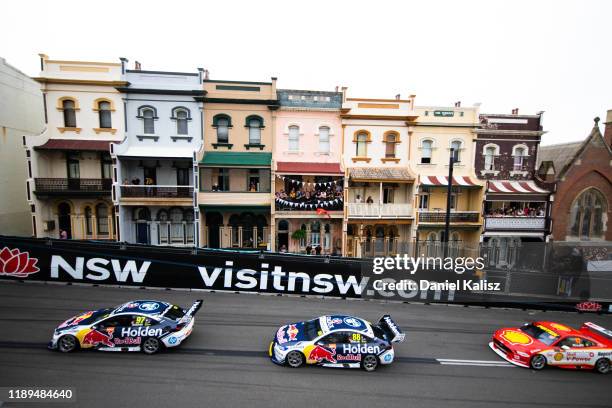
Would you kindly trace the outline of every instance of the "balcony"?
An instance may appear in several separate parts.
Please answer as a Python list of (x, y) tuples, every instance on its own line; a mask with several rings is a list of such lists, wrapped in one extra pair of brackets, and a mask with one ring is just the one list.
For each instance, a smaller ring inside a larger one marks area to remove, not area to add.
[(268, 207), (272, 204), (270, 191), (251, 192), (247, 191), (238, 192), (234, 191), (200, 191), (198, 201), (199, 205), (212, 206), (264, 206)]
[(485, 219), (485, 230), (508, 230), (512, 231), (517, 230), (522, 230), (541, 231), (546, 229), (546, 221), (545, 217), (537, 217), (519, 216), (515, 217), (511, 216), (496, 217), (488, 216)]
[(121, 185), (121, 198), (186, 198), (192, 199), (193, 195), (193, 186), (161, 185), (129, 185), (131, 186)]
[(63, 195), (84, 196), (107, 195), (111, 194), (112, 179), (106, 179), (102, 178), (98, 179), (86, 178), (35, 178), (35, 195)]
[[(451, 211), (450, 216), (450, 223), (479, 223), (480, 213), (476, 211)], [(430, 211), (420, 211), (418, 215), (419, 223), (445, 223), (446, 213), (442, 211), (438, 211), (434, 212)]]
[(413, 209), (410, 204), (402, 203), (387, 203), (381, 204), (369, 203), (348, 203), (348, 214), (349, 218), (364, 218), (368, 219), (385, 218), (385, 219), (392, 218), (413, 218)]

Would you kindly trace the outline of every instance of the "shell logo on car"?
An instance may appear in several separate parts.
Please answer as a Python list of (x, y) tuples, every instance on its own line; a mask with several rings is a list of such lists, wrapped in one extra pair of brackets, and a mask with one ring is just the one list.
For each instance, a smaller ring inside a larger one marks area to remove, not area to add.
[(519, 331), (515, 330), (506, 330), (502, 333), (501, 337), (510, 343), (514, 345), (528, 345), (532, 343), (533, 339), (529, 336)]

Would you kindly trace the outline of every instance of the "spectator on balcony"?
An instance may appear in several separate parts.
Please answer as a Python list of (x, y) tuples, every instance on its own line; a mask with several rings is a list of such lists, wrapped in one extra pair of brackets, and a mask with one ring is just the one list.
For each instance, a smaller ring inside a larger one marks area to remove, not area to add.
[(123, 183), (123, 185), (127, 185), (129, 184), (129, 180), (126, 178), (124, 178)]
[(59, 238), (63, 240), (64, 240), (68, 239), (68, 235), (66, 230), (60, 230), (59, 234)]
[(309, 255), (311, 254), (312, 250), (312, 248), (310, 244), (308, 244), (305, 249), (306, 249), (306, 254)]
[(363, 201), (360, 195), (358, 193), (355, 198), (355, 203), (362, 203)]
[(251, 182), (249, 187), (249, 191), (252, 192), (257, 192), (257, 186), (255, 182)]
[(145, 178), (144, 184), (148, 187), (145, 187), (147, 197), (148, 196), (152, 196), (153, 194), (153, 188), (151, 187), (154, 183), (153, 179), (149, 177)]
[(322, 250), (322, 247), (319, 245), (318, 244), (315, 248), (315, 251), (316, 255), (320, 255)]
[(287, 251), (287, 246), (283, 244), (280, 249), (281, 254), (282, 253), (286, 253)]
[(295, 198), (296, 200), (297, 195), (295, 189), (292, 189), (289, 195), (289, 198), (294, 200)]
[(132, 184), (135, 185), (140, 185), (140, 180), (139, 178), (135, 178), (133, 179), (132, 180)]
[(218, 184), (216, 184), (216, 183), (212, 185), (212, 191), (215, 192), (219, 191)]
[(366, 201), (367, 204), (373, 204), (374, 202), (371, 196), (368, 196), (367, 200)]

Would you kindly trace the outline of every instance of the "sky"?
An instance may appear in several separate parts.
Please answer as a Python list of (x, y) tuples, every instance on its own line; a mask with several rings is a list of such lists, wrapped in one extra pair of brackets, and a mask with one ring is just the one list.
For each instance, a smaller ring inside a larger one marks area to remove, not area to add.
[(38, 53), (45, 53), (52, 59), (103, 61), (118, 62), (119, 57), (140, 61), (145, 70), (194, 71), (199, 67), (209, 69), (212, 79), (265, 81), (277, 75), (279, 88), (332, 90), (337, 86), (347, 86), (349, 97), (393, 98), (398, 93), (404, 96), (415, 93), (417, 105), (451, 106), (458, 100), (465, 106), (481, 103), (481, 113), (511, 113), (512, 108), (519, 108), (519, 113), (533, 114), (544, 110), (544, 145), (580, 140), (590, 133), (595, 115), (605, 121), (607, 109), (612, 109), (612, 31), (611, 27), (612, 1), (478, 0), (433, 1), (389, 0), (366, 1), (320, 0), (297, 1), (237, 0), (209, 1), (108, 0), (101, 2), (63, 0), (45, 1), (22, 0), (0, 2), (0, 56), (28, 75), (37, 76), (39, 68)]

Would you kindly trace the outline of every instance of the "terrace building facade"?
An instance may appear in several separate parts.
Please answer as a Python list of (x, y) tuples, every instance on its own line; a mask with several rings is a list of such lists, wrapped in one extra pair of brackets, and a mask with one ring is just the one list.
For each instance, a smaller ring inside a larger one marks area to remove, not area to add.
[(487, 261), (492, 267), (511, 268), (517, 263), (521, 246), (527, 242), (546, 242), (548, 238), (550, 207), (550, 187), (541, 182), (536, 177), (536, 165), (541, 137), (545, 133), (542, 129), (542, 113), (535, 115), (519, 115), (516, 108), (512, 114), (484, 114), (480, 116), (481, 128), (477, 130), (476, 148), (474, 166), (478, 178), (486, 182), (486, 190), (483, 211), (484, 222), (482, 240), (488, 254)]
[(342, 168), (342, 129), (339, 115), (342, 104), (342, 93), (336, 92), (290, 90), (278, 90), (278, 97), (280, 108), (275, 115), (276, 120), (273, 158), (272, 191), (274, 195), (274, 204), (271, 211), (275, 237), (272, 241), (272, 250), (305, 253), (309, 248), (313, 253), (330, 254), (341, 254), (342, 238), (344, 192), (344, 172)]
[(414, 187), (416, 177), (410, 166), (410, 146), (413, 135), (413, 125), (418, 117), (414, 105), (414, 94), (403, 100), (399, 96), (393, 99), (348, 98), (344, 89), (341, 117), (342, 122), (343, 156), (345, 167), (345, 195), (344, 216), (343, 255), (357, 257), (388, 256), (400, 253), (411, 253), (408, 245), (415, 216), (413, 203)]
[(271, 247), (271, 207), (272, 203), (271, 174), (274, 129), (275, 125), (274, 115), (279, 106), (277, 98), (276, 78), (272, 78), (271, 82), (252, 82), (203, 79), (204, 96), (200, 99), (204, 104), (204, 144), (197, 156), (199, 166), (197, 206), (199, 210), (201, 246), (213, 248), (255, 248), (266, 249)]
[(113, 240), (117, 237), (111, 195), (113, 162), (109, 153), (109, 144), (121, 141), (124, 136), (123, 105), (121, 94), (115, 87), (126, 85), (119, 63), (52, 60), (40, 54), (41, 72), (35, 80), (40, 83), (45, 107), (45, 129), (41, 135), (24, 138), (28, 168), (27, 189), (27, 198), (32, 214), (33, 235), (37, 237)]
[(461, 107), (459, 101), (454, 107), (422, 106), (415, 109), (418, 118), (411, 127), (412, 134), (409, 159), (414, 165), (415, 171), (418, 175), (417, 187), (415, 191), (416, 223), (414, 238), (417, 243), (417, 253), (429, 256), (440, 256), (443, 252), (442, 244), (445, 240), (444, 234), (449, 166), (452, 147), (454, 156), (452, 191), (450, 203), (450, 231), (448, 239), (451, 257), (463, 251), (477, 250), (482, 223), (481, 215), (483, 191), (483, 183), (477, 179), (473, 167), (475, 151), (474, 142), (476, 130), (479, 126), (479, 106)]
[(127, 70), (124, 63), (122, 79), (130, 85), (117, 88), (124, 96), (126, 132), (124, 141), (111, 145), (114, 164), (113, 198), (119, 240), (131, 243), (176, 246), (198, 246), (198, 210), (194, 205), (197, 193), (194, 189), (197, 167), (195, 155), (202, 145), (202, 102), (195, 101), (204, 95), (202, 88), (203, 70), (193, 73), (149, 71), (139, 69)]

